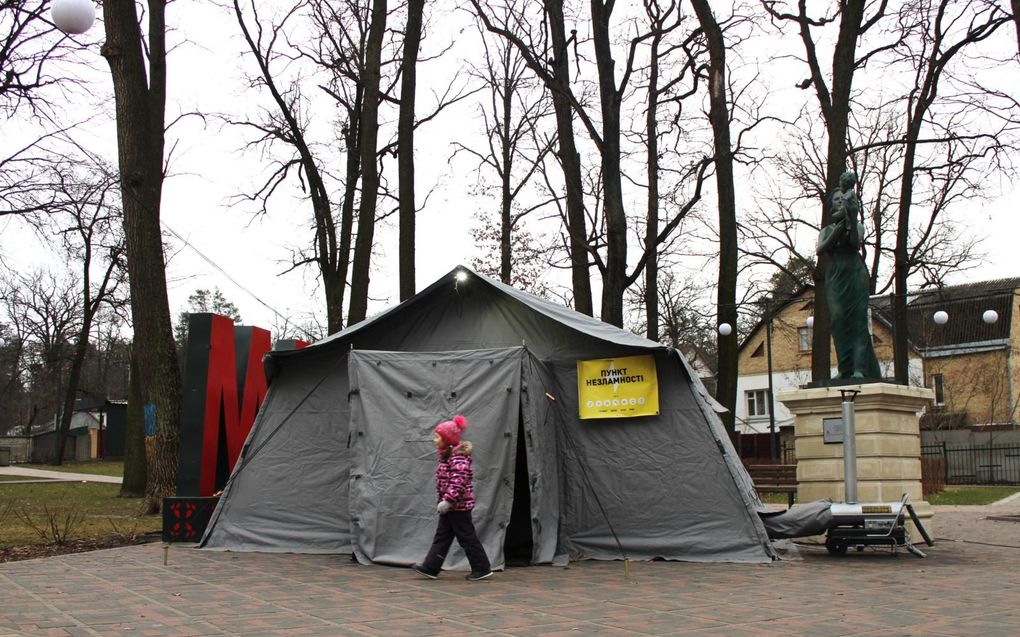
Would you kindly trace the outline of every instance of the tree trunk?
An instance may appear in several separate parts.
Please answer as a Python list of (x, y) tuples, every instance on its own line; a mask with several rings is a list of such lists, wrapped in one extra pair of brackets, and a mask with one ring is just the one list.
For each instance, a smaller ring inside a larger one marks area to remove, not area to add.
[(137, 360), (134, 348), (132, 348), (130, 367), (129, 391), (125, 422), (124, 459), (124, 472), (119, 497), (138, 498), (145, 496), (147, 471), (143, 406)]
[(658, 134), (657, 119), (658, 106), (659, 50), (661, 35), (657, 33), (653, 38), (651, 45), (649, 80), (646, 99), (647, 171), (648, 188), (645, 236), (645, 248), (647, 255), (645, 270), (645, 293), (646, 339), (659, 342), (658, 264), (659, 188)]
[(607, 253), (603, 278), (601, 321), (623, 328), (623, 297), (626, 285), (627, 247), (627, 220), (623, 201), (620, 150), (620, 95), (615, 84), (615, 62), (612, 57), (609, 23), (614, 5), (612, 1), (605, 3), (601, 0), (592, 0), (591, 4), (594, 47), (599, 80), (600, 101), (602, 120), (602, 140), (601, 157)]
[[(717, 294), (718, 324), (726, 323), (735, 328), (737, 324), (736, 294), (738, 265), (737, 234), (733, 156), (730, 136), (726, 78), (725, 42), (722, 31), (707, 0), (691, 0), (700, 24), (706, 35), (710, 60), (709, 77), (710, 121), (713, 131), (718, 203), (720, 249)], [(723, 419), (728, 431), (734, 432), (737, 391), (737, 339), (735, 333), (718, 338), (717, 357), (718, 369), (716, 398), (728, 411)]]
[(79, 332), (75, 346), (70, 370), (64, 390), (63, 405), (59, 425), (57, 429), (56, 453), (54, 459), (54, 465), (62, 464), (66, 443), (69, 435), (70, 427), (74, 412), (74, 405), (83, 366), (88, 347), (88, 336), (91, 329), (91, 317), (87, 316), (89, 309), (87, 303), (85, 309), (86, 315), (83, 319), (83, 325)]
[(109, 0), (103, 4), (106, 38), (102, 51), (111, 69), (114, 88), (119, 161), (134, 337), (144, 403), (154, 405), (156, 413), (156, 451), (146, 494), (148, 512), (158, 512), (163, 498), (175, 492), (179, 447), (181, 384), (168, 304), (160, 220), (164, 131), (165, 85), (165, 6), (162, 0), (150, 0), (148, 10), (148, 41), (149, 77), (147, 82), (142, 40), (134, 3), (129, 0)]
[(593, 316), (593, 307), (587, 248), (587, 233), (583, 199), (581, 168), (572, 125), (574, 114), (568, 97), (570, 78), (569, 51), (565, 31), (565, 25), (562, 0), (545, 0), (545, 7), (548, 17), (550, 33), (554, 48), (554, 57), (552, 61), (553, 77), (558, 89), (551, 91), (556, 119), (559, 144), (558, 156), (564, 173), (567, 218), (566, 222), (569, 239), (572, 285), (575, 311)]
[(398, 131), (399, 234), (399, 289), (401, 302), (415, 295), (415, 228), (414, 145), (416, 75), (417, 56), (422, 34), (422, 23), (425, 0), (409, 0), (407, 7), (408, 17), (404, 36)]
[(1016, 32), (1018, 47), (1018, 52), (1020, 52), (1020, 0), (1011, 0), (1011, 5), (1013, 17), (1016, 28)]
[(503, 79), (500, 128), (501, 144), (500, 152), (501, 188), (501, 202), (500, 261), (500, 278), (503, 283), (510, 285), (512, 281), (512, 194), (511, 179), (513, 168), (513, 156), (511, 142), (511, 122), (513, 114), (513, 100), (515, 83), (506, 72)]
[(337, 300), (342, 309), (344, 300), (351, 257), (351, 247), (353, 239), (354, 213), (354, 204), (357, 193), (357, 186), (360, 175), (360, 121), (356, 116), (361, 110), (363, 91), (360, 87), (356, 90), (354, 107), (351, 111), (349, 125), (343, 132), (348, 149), (345, 176), (345, 189), (341, 209), (340, 237), (337, 256), (336, 281), (338, 288), (336, 292)]
[(381, 53), (386, 24), (387, 10), (387, 0), (373, 0), (371, 24), (366, 49), (366, 60), (363, 76), (364, 98), (360, 119), (360, 159), (362, 178), (361, 198), (358, 216), (358, 226), (353, 263), (350, 307), (348, 313), (348, 325), (356, 324), (366, 318), (378, 190), (379, 184), (378, 168), (376, 156), (378, 133), (378, 111), (380, 100)]

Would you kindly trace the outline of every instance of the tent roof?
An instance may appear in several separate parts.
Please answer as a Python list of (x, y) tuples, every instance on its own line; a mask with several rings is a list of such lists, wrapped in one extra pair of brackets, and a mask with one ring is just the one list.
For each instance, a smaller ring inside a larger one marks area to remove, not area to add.
[[(457, 286), (484, 285), (575, 331), (611, 344), (651, 350), (666, 350), (666, 346), (647, 339), (624, 329), (611, 325), (563, 306), (522, 291), (481, 274), (463, 265), (459, 265), (411, 298), (380, 313), (299, 350), (274, 351), (269, 354), (273, 357), (285, 358), (325, 347), (336, 346), (363, 330), (388, 316), (407, 310), (427, 298), (437, 294), (455, 293)], [(458, 281), (458, 276), (467, 278)]]

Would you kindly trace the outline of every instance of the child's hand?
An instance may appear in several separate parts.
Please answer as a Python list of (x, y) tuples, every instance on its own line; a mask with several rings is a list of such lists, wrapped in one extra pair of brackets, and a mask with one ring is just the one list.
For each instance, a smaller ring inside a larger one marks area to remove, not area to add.
[(444, 500), (437, 503), (437, 511), (441, 516), (449, 512), (452, 506), (452, 504), (448, 501)]

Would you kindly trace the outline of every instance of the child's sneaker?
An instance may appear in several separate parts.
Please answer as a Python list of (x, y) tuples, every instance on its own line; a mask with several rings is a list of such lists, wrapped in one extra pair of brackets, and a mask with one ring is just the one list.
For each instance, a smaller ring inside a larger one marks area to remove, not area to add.
[(483, 572), (477, 572), (473, 571), (469, 573), (465, 578), (469, 581), (477, 581), (485, 579), (491, 576), (494, 573), (490, 570)]
[(412, 568), (419, 574), (431, 579), (437, 579), (439, 575), (439, 571), (431, 571), (426, 568), (421, 564), (414, 564)]

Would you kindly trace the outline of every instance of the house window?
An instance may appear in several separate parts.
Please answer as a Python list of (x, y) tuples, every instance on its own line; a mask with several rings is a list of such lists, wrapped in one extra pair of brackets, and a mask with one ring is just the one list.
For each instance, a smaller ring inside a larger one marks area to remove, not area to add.
[(805, 327), (798, 328), (799, 342), (799, 351), (804, 352), (811, 351), (812, 347), (813, 328)]
[(764, 356), (764, 343), (760, 343), (756, 349), (752, 352), (751, 357), (760, 357)]
[(944, 377), (942, 373), (932, 374), (931, 381), (931, 385), (935, 395), (934, 400), (935, 405), (941, 406), (945, 404), (945, 400)]
[(764, 389), (759, 390), (751, 390), (745, 392), (747, 408), (748, 417), (763, 416), (767, 416), (769, 412), (768, 391)]

